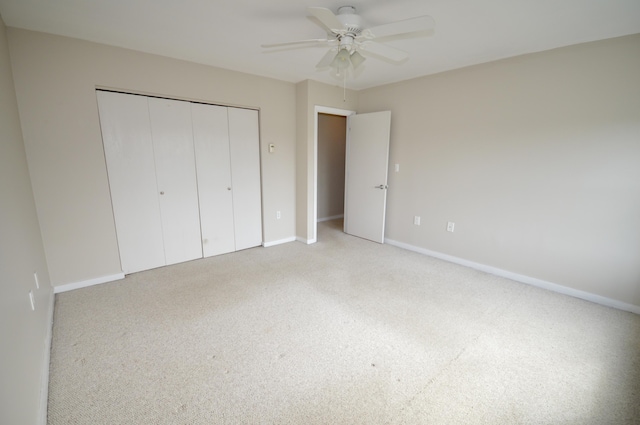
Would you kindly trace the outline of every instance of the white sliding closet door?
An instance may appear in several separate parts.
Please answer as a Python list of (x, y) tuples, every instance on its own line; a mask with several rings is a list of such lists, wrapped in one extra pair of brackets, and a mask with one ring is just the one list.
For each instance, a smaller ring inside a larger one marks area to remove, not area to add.
[(148, 98), (149, 110), (154, 150), (154, 154), (164, 242), (165, 257), (167, 265), (191, 260), (202, 257), (197, 181), (196, 176), (190, 103), (182, 101), (154, 98)]
[(235, 221), (235, 239), (236, 251), (260, 245), (262, 241), (261, 195), (260, 178), (259, 137), (259, 127), (258, 112), (253, 110), (234, 108), (228, 108), (230, 147), (233, 199), (233, 206)]
[(229, 156), (229, 136), (227, 107), (192, 103), (191, 106), (199, 195), (203, 252), (205, 257), (227, 253), (235, 251), (233, 197)]
[(117, 93), (97, 91), (101, 126), (115, 221), (122, 268), (125, 274), (154, 268), (165, 265), (164, 247), (153, 148), (147, 98)]
[(104, 146), (122, 267), (125, 274), (262, 245), (262, 218), (259, 150), (259, 124), (257, 111), (102, 91), (97, 91)]

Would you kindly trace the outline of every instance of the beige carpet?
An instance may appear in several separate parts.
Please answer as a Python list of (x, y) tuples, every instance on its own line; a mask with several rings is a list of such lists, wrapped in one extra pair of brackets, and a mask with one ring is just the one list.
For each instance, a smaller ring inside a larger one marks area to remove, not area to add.
[(380, 245), (341, 234), (339, 221), (320, 224), (318, 244), (308, 246), (297, 242), (266, 248), (259, 248), (135, 274), (119, 281), (56, 295), (49, 395), (49, 424), (560, 424), (640, 424), (640, 316), (538, 289), (387, 245)]

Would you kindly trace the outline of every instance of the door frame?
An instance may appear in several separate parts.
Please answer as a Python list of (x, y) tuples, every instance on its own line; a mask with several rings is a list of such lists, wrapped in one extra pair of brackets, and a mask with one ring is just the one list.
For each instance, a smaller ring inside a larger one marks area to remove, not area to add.
[[(317, 242), (317, 215), (318, 175), (318, 117), (320, 113), (348, 117), (356, 114), (356, 111), (342, 109), (317, 105), (315, 105), (314, 112), (314, 134), (313, 157), (313, 185), (312, 208), (313, 232), (307, 243), (309, 244)], [(348, 132), (348, 125), (347, 127), (347, 134)]]

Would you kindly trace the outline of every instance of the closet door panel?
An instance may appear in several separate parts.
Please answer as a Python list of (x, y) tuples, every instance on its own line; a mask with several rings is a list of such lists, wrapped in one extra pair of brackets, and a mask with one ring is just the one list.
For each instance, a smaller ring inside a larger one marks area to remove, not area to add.
[(122, 269), (125, 274), (153, 268), (165, 265), (164, 248), (153, 151), (150, 122), (146, 97), (99, 91), (97, 95), (106, 161)]
[(257, 246), (262, 244), (262, 226), (260, 172), (259, 143), (259, 130), (258, 111), (236, 108), (228, 108), (229, 122), (230, 150), (233, 196), (233, 206), (235, 222), (235, 232), (236, 250), (244, 249)]
[(191, 104), (194, 138), (194, 144), (196, 155), (196, 165), (202, 236), (203, 253), (205, 257), (227, 253), (235, 250), (233, 198), (229, 157), (229, 139), (227, 107), (199, 104)]
[(166, 264), (174, 264), (202, 257), (198, 198), (190, 107), (189, 102), (155, 98), (148, 99), (156, 169), (156, 174), (165, 250)]

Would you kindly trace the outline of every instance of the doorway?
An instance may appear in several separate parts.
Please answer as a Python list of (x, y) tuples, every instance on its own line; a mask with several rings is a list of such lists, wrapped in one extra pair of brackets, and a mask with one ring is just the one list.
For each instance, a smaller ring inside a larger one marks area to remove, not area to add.
[(317, 210), (318, 222), (328, 221), (344, 217), (345, 162), (346, 148), (346, 117), (342, 116), (320, 113), (318, 117), (318, 166), (317, 170), (318, 176), (317, 184), (318, 188)]
[(315, 115), (314, 160), (315, 164), (314, 183), (313, 227), (314, 231), (312, 242), (316, 242), (318, 238), (317, 223), (321, 221), (326, 221), (343, 217), (344, 211), (345, 165), (347, 128), (347, 117), (355, 114), (355, 111), (343, 110), (334, 108), (315, 106)]

